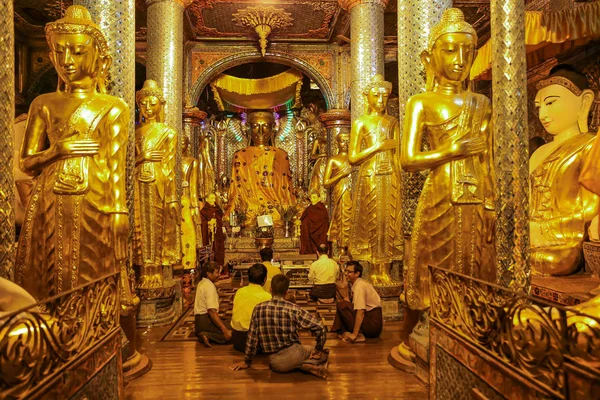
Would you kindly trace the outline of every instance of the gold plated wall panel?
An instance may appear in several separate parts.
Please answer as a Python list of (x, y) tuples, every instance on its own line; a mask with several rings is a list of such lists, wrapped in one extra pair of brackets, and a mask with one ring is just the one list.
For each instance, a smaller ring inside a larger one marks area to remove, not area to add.
[(0, 61), (0, 100), (2, 104), (0, 108), (0, 154), (0, 277), (12, 280), (14, 276), (14, 239), (15, 235), (14, 218), (14, 211), (13, 142), (14, 92), (14, 37), (13, 14), (13, 0), (0, 0), (0, 52), (1, 56)]
[(497, 274), (499, 284), (516, 290), (521, 289), (528, 291), (530, 286), (529, 250), (528, 175), (527, 91), (527, 77), (525, 43), (525, 17), (524, 2), (520, 0), (491, 0), (491, 18), (493, 61), (492, 65), (493, 93), (493, 108), (494, 156), (497, 175), (496, 208), (498, 215), (496, 230)]
[[(427, 41), (432, 27), (437, 24), (444, 10), (452, 6), (452, 0), (432, 0), (428, 1), (416, 0), (398, 0), (397, 8), (398, 34), (398, 64), (399, 126), (403, 126), (405, 106), (409, 98), (415, 94), (425, 92), (425, 72), (420, 56), (422, 51), (427, 48)], [(411, 173), (402, 171), (401, 175), (402, 183), (403, 231), (405, 235), (411, 235), (413, 222), (419, 197), (426, 177), (425, 173)]]

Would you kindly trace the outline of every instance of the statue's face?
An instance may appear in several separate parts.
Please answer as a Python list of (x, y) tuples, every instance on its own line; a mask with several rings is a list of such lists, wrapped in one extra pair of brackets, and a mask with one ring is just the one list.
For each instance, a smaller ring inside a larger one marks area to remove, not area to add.
[(382, 87), (374, 87), (369, 90), (367, 97), (370, 109), (377, 112), (385, 112), (389, 95), (389, 94), (386, 88)]
[(436, 75), (440, 78), (453, 82), (462, 82), (467, 79), (475, 56), (475, 51), (476, 41), (473, 35), (466, 33), (449, 33), (441, 36), (434, 44), (431, 54), (431, 63)]
[(215, 206), (216, 200), (216, 196), (213, 192), (206, 197), (206, 201), (209, 205), (214, 206)]
[(349, 140), (349, 136), (338, 135), (337, 140), (337, 141), (339, 152), (348, 152)]
[(72, 87), (91, 86), (95, 80), (101, 73), (102, 65), (100, 58), (100, 52), (93, 38), (85, 34), (75, 34), (53, 33), (50, 40), (51, 46), (50, 58), (60, 78), (68, 85)]
[(310, 200), (312, 205), (316, 205), (320, 200), (320, 196), (318, 194), (314, 193), (313, 192), (310, 196)]
[(552, 135), (560, 134), (568, 129), (578, 125), (578, 119), (583, 107), (583, 100), (582, 96), (577, 96), (572, 92), (566, 88), (557, 84), (553, 84), (540, 89), (537, 93), (535, 99), (535, 106), (538, 110), (539, 119), (546, 131)]
[(268, 114), (263, 115), (253, 116), (249, 120), (250, 130), (251, 128), (251, 134), (253, 141), (256, 145), (264, 145), (269, 143), (272, 138), (273, 134), (273, 130), (275, 123), (274, 118)]
[(158, 97), (154, 96), (148, 96), (141, 98), (139, 102), (139, 106), (140, 112), (143, 118), (147, 121), (156, 120), (161, 110), (162, 105)]

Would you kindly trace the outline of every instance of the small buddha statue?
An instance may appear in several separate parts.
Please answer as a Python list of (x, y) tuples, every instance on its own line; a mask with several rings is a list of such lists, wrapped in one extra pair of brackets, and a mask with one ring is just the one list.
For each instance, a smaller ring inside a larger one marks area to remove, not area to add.
[(84, 6), (71, 6), (66, 10), (64, 18), (47, 24), (45, 30), (50, 52), (50, 59), (58, 74), (58, 87), (56, 92), (40, 95), (31, 103), (21, 149), (21, 169), (24, 173), (38, 176), (28, 205), (17, 251), (15, 281), (38, 301), (71, 289), (119, 270), (125, 261), (129, 226), (125, 192), (126, 155), (130, 109), (122, 99), (106, 94), (107, 73), (112, 60), (106, 39)]
[(224, 265), (225, 247), (225, 240), (223, 232), (223, 211), (217, 203), (217, 198), (214, 193), (210, 193), (206, 198), (205, 203), (200, 212), (201, 220), (201, 233), (202, 241), (204, 246), (211, 246), (213, 251), (215, 261), (222, 266)]
[(587, 120), (594, 98), (594, 94), (586, 77), (568, 65), (558, 65), (551, 70), (549, 76), (538, 83), (535, 105), (539, 112), (539, 118), (546, 131), (553, 136), (553, 140), (537, 149), (531, 156), (529, 165), (530, 177), (530, 242), (531, 246), (530, 265), (534, 273), (546, 275), (566, 275), (574, 273), (580, 266), (582, 259), (582, 243), (591, 220), (597, 215), (599, 199), (597, 195), (587, 190), (580, 182), (586, 182), (582, 169), (586, 160), (597, 165), (598, 159), (589, 156), (596, 136), (588, 132)]
[(369, 261), (372, 265), (371, 280), (375, 285), (384, 285), (392, 283), (389, 273), (390, 264), (394, 260), (402, 259), (403, 251), (402, 233), (401, 227), (402, 223), (399, 170), (397, 160), (397, 150), (399, 137), (398, 120), (387, 114), (387, 101), (392, 89), (392, 84), (384, 80), (382, 75), (376, 74), (365, 88), (363, 92), (367, 105), (366, 114), (355, 120), (352, 124), (348, 154), (349, 163), (359, 167), (356, 186), (353, 190), (353, 211), (350, 245), (350, 253), (353, 259)]
[(214, 168), (211, 159), (210, 139), (206, 133), (202, 133), (199, 138), (199, 155), (198, 161), (199, 181), (198, 194), (200, 198), (205, 199), (209, 193), (214, 192), (217, 183)]
[(327, 235), (330, 241), (335, 241), (341, 254), (345, 256), (349, 243), (350, 233), (352, 222), (352, 198), (350, 190), (351, 180), (351, 168), (348, 158), (348, 151), (349, 135), (341, 133), (336, 136), (338, 147), (338, 154), (329, 158), (327, 162), (323, 183), (325, 188), (333, 188), (332, 195), (333, 211), (331, 221)]
[(175, 129), (164, 124), (164, 106), (166, 102), (161, 89), (154, 80), (146, 80), (141, 90), (136, 93), (136, 99), (140, 112), (140, 123), (136, 131), (136, 155), (134, 176), (135, 198), (135, 223), (136, 227), (134, 239), (134, 264), (140, 266), (140, 278), (137, 284), (139, 288), (146, 289), (163, 287), (162, 266), (176, 266), (181, 263), (180, 214), (180, 207), (177, 199), (175, 179), (177, 135)]
[(310, 159), (314, 161), (312, 169), (308, 191), (309, 193), (316, 192), (321, 196), (324, 202), (327, 198), (323, 198), (326, 194), (323, 189), (323, 182), (327, 160), (327, 140), (323, 137), (317, 137), (313, 142)]
[(256, 218), (264, 208), (272, 215), (275, 225), (282, 226), (281, 217), (277, 211), (278, 208), (286, 208), (296, 203), (293, 191), (293, 187), (288, 154), (283, 149), (273, 146), (273, 132), (275, 125), (275, 120), (271, 112), (259, 111), (248, 114), (248, 124), (250, 128), (251, 142), (249, 146), (236, 152), (233, 157), (232, 177), (228, 197), (227, 209), (225, 213), (226, 219), (232, 210), (239, 209), (245, 212), (248, 227), (256, 225)]
[[(414, 95), (407, 101), (400, 159), (402, 168), (411, 172), (428, 170), (429, 173), (418, 201), (411, 238), (411, 251), (405, 262), (405, 288), (404, 299), (412, 310), (424, 310), (430, 307), (428, 265), (441, 267), (493, 282), (495, 278), (493, 227), (495, 218), (494, 205), (494, 178), (492, 154), (492, 134), (490, 130), (491, 106), (488, 97), (470, 91), (466, 84), (476, 51), (477, 37), (475, 29), (465, 21), (462, 11), (456, 8), (445, 9), (440, 22), (431, 30), (427, 49), (420, 54), (427, 73), (426, 92)], [(422, 141), (426, 132), (429, 139), (429, 150), (423, 150)]]
[(183, 139), (182, 160), (182, 182), (181, 211), (182, 215), (181, 228), (181, 236), (183, 257), (181, 265), (182, 269), (189, 270), (196, 268), (196, 253), (197, 247), (201, 247), (202, 243), (200, 227), (199, 202), (198, 195), (198, 160), (192, 156), (189, 146), (189, 138), (185, 135)]

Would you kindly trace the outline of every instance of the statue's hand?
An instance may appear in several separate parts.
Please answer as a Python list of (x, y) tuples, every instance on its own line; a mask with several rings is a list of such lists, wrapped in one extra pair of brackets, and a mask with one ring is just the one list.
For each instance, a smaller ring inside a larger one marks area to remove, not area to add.
[(160, 162), (162, 161), (165, 154), (165, 152), (164, 151), (156, 150), (147, 151), (144, 155), (145, 160), (153, 162)]
[(115, 258), (117, 262), (125, 260), (127, 256), (127, 241), (129, 233), (129, 222), (127, 214), (112, 214), (112, 218), (111, 223), (112, 225), (111, 230), (113, 234), (113, 241), (115, 254)]
[(393, 139), (386, 139), (381, 142), (380, 142), (378, 146), (378, 150), (382, 151), (391, 150), (395, 149), (397, 145), (397, 141)]
[(453, 155), (459, 158), (464, 158), (482, 153), (486, 150), (486, 143), (485, 139), (478, 137), (474, 138), (466, 139), (456, 142), (451, 145), (450, 150)]
[(55, 143), (52, 147), (56, 155), (60, 158), (65, 158), (85, 156), (91, 156), (99, 153), (99, 143), (93, 140), (89, 139), (84, 139), (82, 140), (60, 140)]

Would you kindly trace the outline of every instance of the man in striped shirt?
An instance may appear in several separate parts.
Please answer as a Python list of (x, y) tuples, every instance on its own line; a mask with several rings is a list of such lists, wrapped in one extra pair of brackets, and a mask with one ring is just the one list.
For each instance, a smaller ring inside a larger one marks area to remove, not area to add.
[[(233, 366), (233, 370), (249, 368), (260, 346), (263, 352), (269, 354), (270, 369), (277, 372), (288, 372), (295, 369), (299, 369), (322, 378), (327, 378), (327, 366), (328, 350), (324, 349), (326, 334), (323, 324), (314, 316), (300, 307), (283, 299), (289, 288), (289, 278), (282, 274), (273, 277), (271, 284), (273, 299), (257, 305), (254, 309), (246, 343), (245, 360)], [(314, 332), (316, 339), (315, 348), (301, 344), (297, 334), (297, 329), (308, 329)]]

